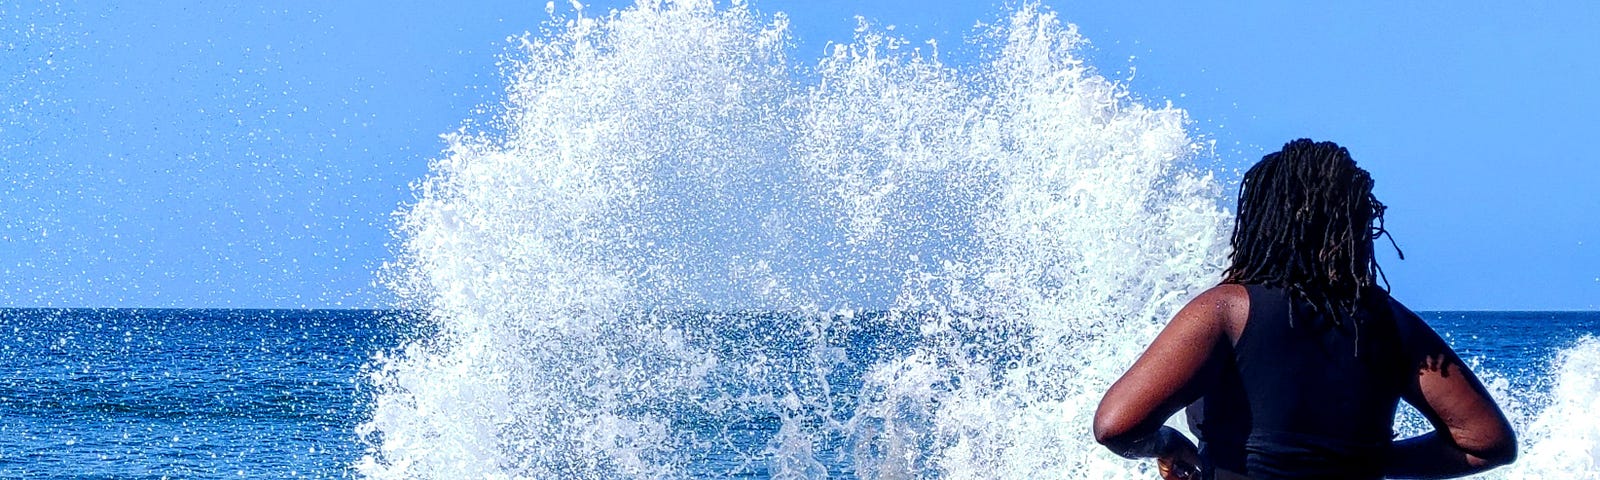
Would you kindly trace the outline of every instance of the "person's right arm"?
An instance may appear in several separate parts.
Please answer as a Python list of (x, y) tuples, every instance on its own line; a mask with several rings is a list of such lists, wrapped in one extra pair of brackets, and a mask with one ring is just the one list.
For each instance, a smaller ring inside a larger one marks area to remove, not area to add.
[(1452, 478), (1481, 472), (1513, 462), (1517, 454), (1515, 435), (1505, 416), (1479, 380), (1439, 335), (1398, 302), (1392, 302), (1408, 355), (1415, 363), (1416, 373), (1408, 379), (1402, 398), (1427, 418), (1434, 427), (1434, 432), (1395, 442), (1390, 451), (1386, 471), (1389, 478)]

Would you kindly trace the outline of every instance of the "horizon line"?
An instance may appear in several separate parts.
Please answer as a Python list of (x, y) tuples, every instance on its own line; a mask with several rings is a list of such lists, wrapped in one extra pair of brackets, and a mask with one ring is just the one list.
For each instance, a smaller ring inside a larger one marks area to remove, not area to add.
[[(395, 307), (132, 307), (124, 306), (108, 307), (74, 306), (70, 307), (48, 306), (0, 306), (0, 311), (17, 310), (149, 310), (194, 311), (201, 310), (224, 311), (323, 311), (410, 312), (419, 312), (419, 310)], [(1418, 313), (1460, 313), (1464, 312), (1479, 313), (1600, 313), (1600, 307), (1589, 309), (1428, 309), (1412, 309)], [(790, 311), (794, 309), (757, 309), (745, 308), (722, 310), (677, 309), (669, 310), (680, 312), (723, 313), (770, 312)], [(861, 313), (876, 313), (890, 311), (886, 309), (862, 309), (854, 308), (850, 311)]]

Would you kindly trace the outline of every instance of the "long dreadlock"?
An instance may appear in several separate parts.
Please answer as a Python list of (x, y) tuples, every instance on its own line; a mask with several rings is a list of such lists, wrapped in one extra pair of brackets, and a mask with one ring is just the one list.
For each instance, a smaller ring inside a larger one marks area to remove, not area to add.
[[(1251, 283), (1287, 289), (1292, 296), (1309, 304), (1320, 314), (1340, 325), (1349, 322), (1355, 329), (1359, 345), (1358, 311), (1364, 290), (1382, 280), (1385, 293), (1390, 287), (1374, 256), (1373, 240), (1387, 234), (1383, 220), (1385, 207), (1371, 192), (1374, 183), (1369, 173), (1357, 166), (1347, 150), (1334, 143), (1300, 139), (1287, 143), (1281, 151), (1267, 155), (1246, 173), (1240, 187), (1236, 226), (1232, 238), (1231, 266), (1224, 273), (1224, 283)], [(1403, 254), (1390, 236), (1390, 241), (1403, 260)]]

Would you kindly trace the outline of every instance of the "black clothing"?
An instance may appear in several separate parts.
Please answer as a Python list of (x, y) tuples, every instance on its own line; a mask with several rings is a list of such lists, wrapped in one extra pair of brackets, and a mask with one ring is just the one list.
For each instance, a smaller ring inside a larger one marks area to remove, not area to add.
[(1216, 381), (1201, 400), (1188, 407), (1191, 426), (1200, 439), (1200, 450), (1207, 479), (1220, 467), (1259, 480), (1295, 478), (1382, 479), (1385, 456), (1393, 438), (1392, 424), (1405, 381), (1417, 371), (1403, 347), (1418, 327), (1428, 328), (1402, 308), (1393, 307), (1387, 293), (1375, 288), (1366, 290), (1354, 318), (1334, 319), (1317, 313), (1309, 303), (1292, 299), (1285, 289), (1246, 284), (1250, 302), (1249, 318), (1234, 345), (1220, 345), (1224, 365), (1216, 365)]

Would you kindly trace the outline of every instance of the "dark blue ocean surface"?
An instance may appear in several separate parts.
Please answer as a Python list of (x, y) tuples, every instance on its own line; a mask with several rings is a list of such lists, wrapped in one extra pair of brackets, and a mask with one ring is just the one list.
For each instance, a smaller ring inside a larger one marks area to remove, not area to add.
[(1477, 369), (1505, 378), (1517, 389), (1547, 389), (1546, 381), (1551, 377), (1551, 363), (1560, 350), (1570, 347), (1582, 336), (1600, 336), (1600, 312), (1493, 312), (1447, 311), (1443, 312), (1418, 312), (1434, 329), (1444, 336), (1463, 358), (1481, 362)]
[[(419, 335), (396, 312), (301, 310), (108, 310), (0, 309), (0, 456), (0, 477), (177, 478), (242, 477), (271, 478), (336, 478), (354, 475), (347, 469), (364, 451), (353, 430), (366, 415), (367, 394), (361, 374), (363, 365), (378, 352), (393, 349), (408, 335)], [(1422, 315), (1465, 356), (1481, 358), (1483, 369), (1497, 372), (1520, 388), (1541, 388), (1553, 355), (1582, 335), (1600, 335), (1600, 312), (1426, 312)], [(896, 349), (909, 331), (851, 331), (850, 362), (869, 362), (874, 353)], [(735, 332), (715, 343), (751, 345), (783, 341), (781, 334), (766, 339), (760, 329)], [(763, 441), (777, 425), (747, 425), (751, 442)], [(857, 383), (859, 370), (838, 372), (831, 382)]]
[(364, 412), (359, 368), (374, 354), (397, 344), (396, 324), (377, 311), (272, 310), (0, 309), (0, 471), (0, 477), (185, 478), (235, 476), (273, 478), (341, 476), (359, 451), (353, 429)]

